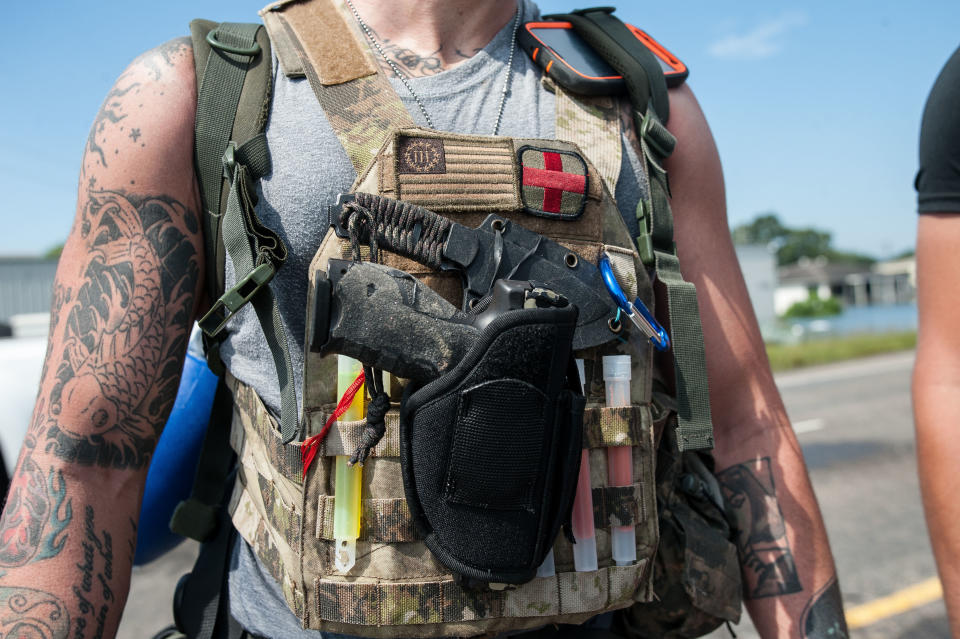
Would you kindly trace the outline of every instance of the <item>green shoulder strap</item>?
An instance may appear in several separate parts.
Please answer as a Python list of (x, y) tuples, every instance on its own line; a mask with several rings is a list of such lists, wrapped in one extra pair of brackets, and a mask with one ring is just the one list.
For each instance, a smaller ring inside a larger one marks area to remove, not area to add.
[[(254, 183), (270, 169), (264, 130), (270, 102), (272, 72), (270, 40), (260, 24), (221, 24), (199, 19), (191, 23), (198, 92), (196, 121), (195, 162), (204, 211), (202, 216), (208, 294), (217, 301), (202, 320), (208, 359), (221, 378), (213, 411), (204, 442), (191, 497), (177, 506), (170, 527), (180, 534), (202, 541), (211, 538), (216, 530), (225, 479), (231, 468), (233, 456), (229, 444), (231, 408), (230, 394), (223, 381), (224, 370), (218, 356), (219, 334), (228, 319), (247, 301), (252, 301), (272, 351), (281, 381), (282, 421), (291, 440), (296, 433), (296, 408), (289, 355), (273, 297), (267, 284), (286, 256), (286, 250), (279, 238), (256, 219)], [(229, 252), (237, 274), (237, 285), (224, 293), (224, 261)]]
[(544, 18), (570, 22), (577, 33), (624, 78), (632, 105), (634, 122), (649, 176), (649, 187), (646, 199), (640, 202), (636, 213), (641, 234), (636, 239), (638, 251), (644, 264), (655, 269), (656, 277), (666, 286), (678, 404), (678, 446), (682, 451), (713, 448), (713, 433), (702, 331), (695, 287), (682, 277), (673, 236), (673, 221), (668, 180), (662, 163), (673, 151), (676, 141), (665, 125), (669, 115), (669, 101), (665, 78), (656, 58), (607, 7), (579, 10), (569, 14), (549, 15)]
[[(259, 221), (255, 211), (257, 181), (271, 169), (264, 129), (271, 95), (272, 63), (270, 41), (265, 29), (260, 24), (222, 23), (196, 20), (191, 23), (198, 87), (196, 126), (196, 166), (204, 208), (203, 222), (206, 251), (208, 292), (215, 299), (210, 310), (199, 322), (205, 336), (209, 359), (222, 371), (217, 350), (218, 336), (229, 319), (249, 301), (253, 306), (274, 359), (281, 395), (280, 423), (283, 443), (291, 442), (299, 433), (292, 363), (277, 303), (268, 284), (286, 258), (286, 248), (279, 236)], [(236, 274), (236, 285), (224, 292), (224, 262), (226, 253), (230, 255)]]

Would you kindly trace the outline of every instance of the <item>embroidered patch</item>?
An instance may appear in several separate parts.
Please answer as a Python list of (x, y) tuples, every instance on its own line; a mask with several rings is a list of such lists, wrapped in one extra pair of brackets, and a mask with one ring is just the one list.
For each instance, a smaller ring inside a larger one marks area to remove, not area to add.
[(523, 204), (527, 212), (538, 216), (573, 220), (582, 214), (587, 198), (588, 172), (585, 161), (578, 154), (571, 152), (524, 146), (518, 152), (522, 175), (521, 194)]
[(443, 142), (438, 139), (411, 137), (405, 137), (400, 140), (398, 152), (398, 172), (410, 174), (442, 174), (446, 172), (446, 163)]

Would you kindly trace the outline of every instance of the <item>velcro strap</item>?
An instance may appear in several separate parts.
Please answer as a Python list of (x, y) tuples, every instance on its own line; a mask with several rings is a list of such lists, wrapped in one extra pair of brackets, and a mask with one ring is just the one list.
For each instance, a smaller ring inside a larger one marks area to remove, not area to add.
[(236, 161), (246, 166), (250, 174), (250, 178), (259, 179), (270, 173), (272, 166), (265, 133), (260, 133), (236, 148), (235, 153)]
[[(404, 498), (392, 498), (374, 499), (361, 499), (362, 525), (359, 539), (364, 541), (396, 543), (417, 541), (421, 539), (417, 533), (408, 507)], [(643, 521), (647, 515), (643, 507), (643, 486), (639, 483), (629, 486), (601, 486), (592, 489), (595, 528), (607, 529), (613, 526), (635, 525)], [(316, 534), (319, 539), (334, 540), (334, 496), (324, 495), (319, 498)]]
[(587, 407), (584, 412), (583, 423), (583, 448), (604, 448), (614, 446), (632, 446), (644, 444), (647, 440), (644, 434), (652, 427), (652, 419), (649, 405), (633, 405), (621, 407)]
[(643, 485), (638, 483), (628, 486), (616, 486), (596, 487), (592, 488), (592, 496), (595, 527), (604, 528), (619, 526), (635, 525), (646, 518), (643, 495)]
[[(361, 443), (366, 419), (353, 421), (338, 421), (333, 424), (323, 441), (320, 454), (329, 457), (353, 454)], [(399, 410), (393, 407), (385, 416), (386, 431), (383, 437), (371, 450), (370, 455), (377, 457), (399, 457), (400, 453), (399, 426)], [(313, 425), (323, 426), (331, 413), (331, 407), (327, 406), (323, 411), (304, 412), (311, 432), (319, 432), (319, 428), (312, 428)]]
[[(359, 539), (374, 542), (412, 542), (420, 539), (416, 532), (409, 509), (404, 498), (384, 498), (380, 499), (361, 499), (362, 518), (362, 527)], [(324, 495), (319, 498), (316, 535), (321, 539), (334, 540), (334, 496)]]

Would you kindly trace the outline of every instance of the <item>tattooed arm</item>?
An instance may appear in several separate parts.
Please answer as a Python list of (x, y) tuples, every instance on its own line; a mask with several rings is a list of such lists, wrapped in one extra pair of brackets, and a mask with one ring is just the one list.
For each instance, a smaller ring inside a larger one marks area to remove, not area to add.
[(696, 285), (703, 326), (716, 446), (714, 452), (720, 479), (738, 525), (737, 542), (740, 553), (746, 603), (754, 623), (764, 637), (845, 637), (846, 631), (834, 567), (826, 533), (799, 448), (774, 382), (728, 229), (721, 165), (711, 132), (691, 91), (686, 86), (671, 91), (670, 129), (678, 139), (677, 149), (667, 163), (671, 182), (678, 249), (685, 277)]
[(72, 637), (77, 639), (114, 636), (126, 597), (135, 544), (137, 517), (150, 458), (173, 402), (201, 286), (202, 242), (198, 225), (199, 197), (193, 175), (193, 122), (196, 96), (192, 54), (188, 40), (177, 40), (148, 53), (132, 63), (111, 89), (91, 129), (81, 168), (76, 219), (58, 265), (48, 349), (38, 399), (14, 476), (0, 528), (0, 636)]

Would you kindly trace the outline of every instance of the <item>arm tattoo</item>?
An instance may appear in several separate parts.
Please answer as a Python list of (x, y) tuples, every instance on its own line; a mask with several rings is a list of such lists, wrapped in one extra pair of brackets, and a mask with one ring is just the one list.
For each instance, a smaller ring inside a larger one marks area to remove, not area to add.
[(73, 517), (72, 500), (68, 500), (66, 485), (62, 472), (51, 468), (46, 475), (32, 458), (36, 447), (39, 416), (44, 412), (42, 403), (37, 410), (37, 417), (29, 430), (25, 439), (18, 470), (11, 485), (7, 504), (0, 520), (0, 567), (15, 567), (57, 556), (63, 548), (67, 538), (66, 529)]
[(745, 581), (745, 597), (753, 599), (794, 593), (802, 590), (794, 560), (788, 542), (785, 523), (776, 497), (774, 481), (770, 466), (770, 457), (765, 457), (733, 466), (717, 474), (723, 490), (725, 499), (735, 519), (736, 525), (736, 539)]
[[(183, 223), (191, 233), (199, 232), (196, 216), (175, 200), (159, 197), (140, 198), (113, 191), (92, 191), (80, 217), (80, 233), (88, 242), (90, 259), (84, 270), (84, 280), (69, 307), (60, 310), (65, 315), (59, 364), (50, 397), (45, 450), (73, 463), (119, 468), (141, 468), (146, 465), (177, 391), (177, 381), (187, 342), (187, 332), (200, 273), (195, 247), (177, 224)], [(182, 335), (173, 341), (167, 337), (172, 326), (183, 327)]]
[(128, 560), (131, 565), (134, 563), (137, 537), (137, 531), (138, 527), (135, 518), (129, 518), (129, 523), (131, 527), (131, 534), (128, 539)]
[(152, 50), (145, 53), (137, 58), (133, 63), (140, 63), (149, 70), (154, 80), (161, 80), (167, 70), (174, 68), (177, 57), (192, 49), (191, 37), (180, 37), (169, 41)]
[(837, 579), (833, 577), (807, 604), (801, 616), (801, 628), (803, 639), (845, 639), (849, 636), (843, 610), (841, 593)]
[[(100, 165), (104, 168), (108, 166), (104, 149), (99, 145), (106, 140), (105, 131), (107, 123), (116, 124), (128, 116), (120, 99), (133, 90), (139, 87), (140, 83), (132, 83), (121, 88), (119, 84), (124, 79), (121, 77), (117, 85), (108, 94), (95, 119), (88, 136), (88, 151), (91, 155), (95, 154), (98, 156)], [(98, 142), (98, 135), (102, 136)]]
[(51, 594), (33, 589), (17, 587), (0, 587), (0, 637), (8, 638), (53, 639), (65, 639), (69, 636), (70, 620), (69, 613), (61, 600)]
[[(87, 147), (91, 162), (98, 161), (93, 166), (87, 167), (85, 162), (82, 168), (82, 177), (98, 165), (102, 168), (108, 167), (107, 159), (108, 155), (102, 145), (107, 144), (108, 134), (108, 125), (120, 123), (128, 117), (138, 102), (142, 102), (145, 98), (141, 97), (136, 101), (130, 99), (138, 96), (145, 87), (139, 82), (130, 81), (131, 70), (127, 70), (118, 80), (106, 97), (93, 123), (88, 138)], [(131, 63), (131, 69), (141, 69), (149, 73), (153, 81), (160, 82), (168, 71), (174, 68), (178, 58), (193, 51), (190, 38), (185, 37), (175, 39), (145, 53)], [(140, 129), (134, 128), (128, 135), (136, 144), (141, 136)], [(89, 189), (95, 188), (96, 178), (90, 177), (88, 184)], [(118, 130), (124, 133), (124, 126), (120, 125)]]
[[(98, 532), (95, 524), (93, 507), (87, 505), (84, 514), (84, 535), (82, 545), (82, 560), (75, 565), (80, 571), (80, 582), (72, 588), (81, 615), (77, 617), (74, 635), (77, 639), (85, 639), (87, 626), (92, 626), (94, 630), (92, 637), (98, 639), (103, 637), (110, 606), (116, 602), (113, 590), (113, 555), (112, 536), (105, 530)], [(98, 607), (91, 599), (102, 601)]]

